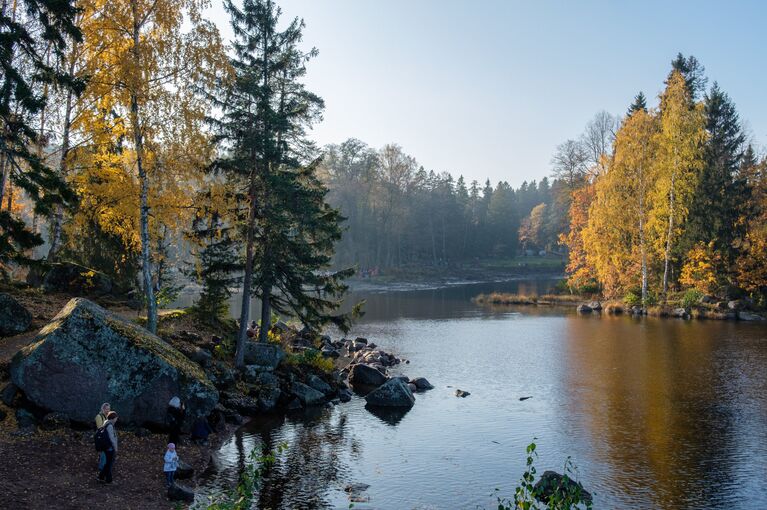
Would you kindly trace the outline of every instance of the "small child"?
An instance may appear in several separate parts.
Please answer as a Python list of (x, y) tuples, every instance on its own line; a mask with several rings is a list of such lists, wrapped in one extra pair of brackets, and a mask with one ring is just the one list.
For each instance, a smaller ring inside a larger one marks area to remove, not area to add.
[(167, 450), (164, 456), (164, 471), (166, 478), (166, 484), (168, 488), (172, 487), (174, 484), (174, 476), (178, 466), (179, 460), (178, 456), (176, 452), (176, 447), (174, 443), (169, 443), (167, 446)]

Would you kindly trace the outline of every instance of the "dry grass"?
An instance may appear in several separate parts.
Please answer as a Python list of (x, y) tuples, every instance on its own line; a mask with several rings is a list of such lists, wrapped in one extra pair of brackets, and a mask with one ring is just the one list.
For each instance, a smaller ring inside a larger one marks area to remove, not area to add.
[(538, 296), (531, 296), (519, 294), (501, 293), (496, 292), (488, 294), (481, 294), (473, 298), (473, 301), (478, 304), (493, 305), (546, 305), (569, 304), (574, 305), (584, 300), (581, 296), (567, 295), (554, 295), (550, 294)]
[(700, 308), (696, 307), (691, 310), (691, 317), (694, 319), (722, 320), (726, 320), (729, 318), (727, 313), (711, 308)]
[(673, 309), (667, 305), (658, 305), (656, 306), (651, 306), (647, 308), (647, 315), (653, 317), (670, 317)]

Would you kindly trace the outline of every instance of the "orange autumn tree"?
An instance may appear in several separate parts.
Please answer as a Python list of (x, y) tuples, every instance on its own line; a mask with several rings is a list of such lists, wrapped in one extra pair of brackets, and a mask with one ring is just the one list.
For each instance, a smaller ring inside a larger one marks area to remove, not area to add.
[(588, 226), (589, 209), (595, 193), (595, 185), (587, 184), (582, 187), (573, 191), (569, 215), (570, 219), (569, 230), (560, 235), (559, 242), (567, 247), (569, 255), (566, 271), (568, 275), (567, 283), (571, 292), (576, 292), (586, 287), (595, 285), (597, 279), (596, 274), (588, 259), (588, 250), (584, 242), (583, 231)]
[(653, 163), (656, 151), (655, 138), (658, 122), (655, 116), (643, 109), (637, 109), (625, 120), (617, 133), (614, 145), (614, 157), (607, 163), (608, 170), (597, 178), (595, 197), (589, 210), (588, 224), (583, 234), (588, 251), (587, 258), (606, 294), (611, 297), (620, 295), (637, 286), (641, 287), (641, 300), (644, 305), (648, 302), (649, 273), (651, 264), (647, 221), (652, 205), (650, 198), (655, 182)]

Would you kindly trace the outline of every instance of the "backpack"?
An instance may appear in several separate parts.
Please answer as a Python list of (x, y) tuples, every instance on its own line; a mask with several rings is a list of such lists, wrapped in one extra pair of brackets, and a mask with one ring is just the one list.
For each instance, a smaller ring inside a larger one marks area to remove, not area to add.
[(112, 447), (111, 439), (107, 430), (108, 423), (97, 430), (94, 436), (94, 442), (96, 451), (102, 452), (107, 450)]

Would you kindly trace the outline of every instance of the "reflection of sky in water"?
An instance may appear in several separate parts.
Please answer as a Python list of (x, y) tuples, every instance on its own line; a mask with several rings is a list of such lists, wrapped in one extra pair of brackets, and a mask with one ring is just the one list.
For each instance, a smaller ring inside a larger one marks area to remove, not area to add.
[[(724, 322), (697, 322), (600, 316), (579, 317), (570, 309), (524, 307), (489, 309), (473, 306), (467, 297), (494, 289), (452, 288), (408, 293), (369, 295), (369, 313), (352, 334), (366, 337), (412, 362), (397, 369), (412, 377), (425, 375), (437, 388), (417, 396), (417, 405), (394, 426), (367, 411), (361, 398), (305, 419), (272, 419), (272, 423), (255, 422), (225, 446), (218, 458), (224, 465), (220, 477), (233, 479), (234, 471), (256, 437), (274, 446), (285, 440), (290, 445), (266, 480), (259, 508), (348, 508), (344, 485), (357, 482), (369, 484), (370, 503), (355, 503), (355, 508), (397, 509), (420, 508), (494, 508), (496, 486), (509, 497), (524, 468), (524, 447), (536, 436), (539, 447), (538, 471), (562, 468), (565, 458), (571, 454), (587, 487), (596, 493), (596, 508), (767, 508), (767, 372), (767, 326)], [(472, 392), (466, 400), (454, 397), (455, 387)]]

